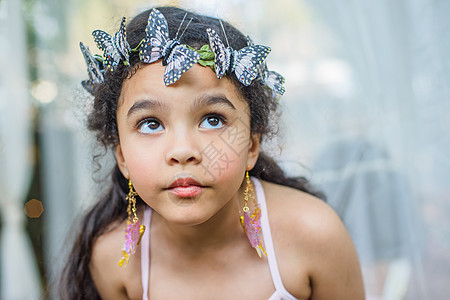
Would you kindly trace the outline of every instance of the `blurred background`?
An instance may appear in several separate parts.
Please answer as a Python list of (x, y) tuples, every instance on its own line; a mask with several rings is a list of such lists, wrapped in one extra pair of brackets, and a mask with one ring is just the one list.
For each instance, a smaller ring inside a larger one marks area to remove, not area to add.
[[(99, 192), (99, 180), (109, 171), (106, 165), (98, 172), (91, 155), (100, 152), (85, 128), (86, 112), (92, 100), (80, 85), (80, 81), (87, 78), (86, 67), (77, 44), (82, 40), (94, 53), (98, 53), (91, 35), (92, 30), (101, 29), (113, 34), (118, 28), (122, 16), (132, 17), (141, 11), (155, 5), (177, 5), (227, 20), (252, 37), (255, 42), (272, 47), (268, 60), (269, 67), (286, 76), (286, 92), (280, 101), (282, 110), (281, 135), (266, 146), (289, 174), (303, 175), (327, 193), (329, 202), (338, 212), (350, 232), (360, 256), (368, 299), (446, 299), (450, 294), (450, 83), (450, 1), (440, 0), (309, 0), (196, 0), (162, 1), (126, 0), (0, 0), (0, 256), (0, 297), (5, 300), (26, 299), (54, 299), (49, 285), (54, 279), (65, 253), (74, 218), (95, 199)], [(104, 157), (105, 164), (112, 160), (108, 155)]]

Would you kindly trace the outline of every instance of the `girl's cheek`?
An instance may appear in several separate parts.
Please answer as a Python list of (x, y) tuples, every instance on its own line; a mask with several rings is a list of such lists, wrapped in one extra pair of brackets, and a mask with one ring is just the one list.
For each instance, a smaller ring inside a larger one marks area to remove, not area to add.
[(155, 173), (155, 170), (159, 168), (162, 157), (157, 155), (158, 151), (152, 151), (153, 149), (146, 147), (136, 147), (130, 149), (126, 158), (126, 162), (130, 173), (134, 178), (136, 180), (146, 179), (149, 175), (149, 173)]
[(248, 150), (250, 141), (250, 130), (244, 121), (239, 118), (237, 118), (232, 125), (215, 137), (204, 146), (201, 151), (202, 157), (202, 166), (210, 180), (214, 181), (224, 179), (228, 179), (242, 172), (242, 170), (246, 168)]
[(229, 178), (234, 177), (242, 171), (245, 167), (247, 156), (245, 151), (238, 152), (235, 148), (230, 147), (227, 143), (211, 143), (202, 150), (202, 161), (201, 165), (204, 171), (204, 174), (208, 180), (215, 181), (229, 180)]

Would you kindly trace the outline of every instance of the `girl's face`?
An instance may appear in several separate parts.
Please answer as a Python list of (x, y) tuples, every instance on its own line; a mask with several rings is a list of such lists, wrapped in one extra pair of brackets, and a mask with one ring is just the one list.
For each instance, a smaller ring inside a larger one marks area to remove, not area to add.
[(168, 221), (182, 225), (197, 225), (206, 221), (218, 212), (233, 199), (237, 201), (238, 191), (242, 183), (247, 166), (254, 167), (259, 151), (259, 138), (250, 136), (250, 121), (248, 105), (237, 92), (235, 86), (227, 79), (217, 79), (213, 71), (209, 68), (196, 64), (175, 83), (167, 87), (163, 83), (164, 66), (160, 63), (144, 64), (131, 78), (124, 81), (117, 111), (117, 121), (120, 143), (117, 147), (117, 156), (119, 167), (126, 178), (130, 178), (137, 192), (144, 201)]

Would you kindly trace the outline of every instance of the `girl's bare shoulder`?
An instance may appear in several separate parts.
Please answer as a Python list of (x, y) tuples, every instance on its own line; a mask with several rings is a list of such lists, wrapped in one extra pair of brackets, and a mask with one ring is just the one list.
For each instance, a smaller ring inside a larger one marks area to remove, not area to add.
[(136, 252), (131, 258), (126, 266), (119, 266), (119, 264), (125, 239), (125, 222), (115, 222), (109, 226), (105, 232), (96, 239), (93, 246), (91, 255), (90, 270), (93, 281), (102, 299), (140, 299), (129, 295), (129, 291), (137, 290), (128, 286), (132, 282), (136, 282), (136, 280), (131, 281), (126, 278), (134, 278), (140, 274), (140, 247), (138, 247)]
[(322, 200), (305, 192), (289, 187), (264, 181), (262, 181), (267, 204), (270, 222), (271, 227), (277, 228), (281, 226), (284, 232), (302, 236), (304, 238), (313, 233), (318, 238), (317, 234), (321, 234), (326, 235), (332, 233), (337, 229), (343, 229), (340, 219), (331, 207)]
[(344, 225), (339, 217), (329, 205), (322, 200), (305, 192), (293, 188), (262, 181), (267, 204), (270, 225), (276, 255), (281, 275), (287, 289), (300, 298), (310, 298), (304, 286), (309, 286), (309, 293), (314, 295), (313, 299), (364, 299), (364, 291), (358, 257), (352, 241)]

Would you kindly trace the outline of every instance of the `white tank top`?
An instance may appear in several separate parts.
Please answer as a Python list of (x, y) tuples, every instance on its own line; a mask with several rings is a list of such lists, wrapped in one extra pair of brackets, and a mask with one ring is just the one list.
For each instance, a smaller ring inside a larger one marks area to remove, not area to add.
[[(285, 288), (282, 282), (275, 255), (269, 223), (266, 202), (263, 188), (259, 180), (255, 177), (251, 177), (255, 187), (257, 200), (261, 209), (261, 224), (264, 243), (268, 257), (268, 262), (271, 275), (275, 287), (275, 291), (268, 300), (296, 300), (296, 298), (289, 293)], [(148, 300), (149, 266), (150, 228), (152, 209), (147, 206), (145, 210), (143, 224), (147, 227), (141, 241), (141, 273), (143, 292), (143, 300)]]

